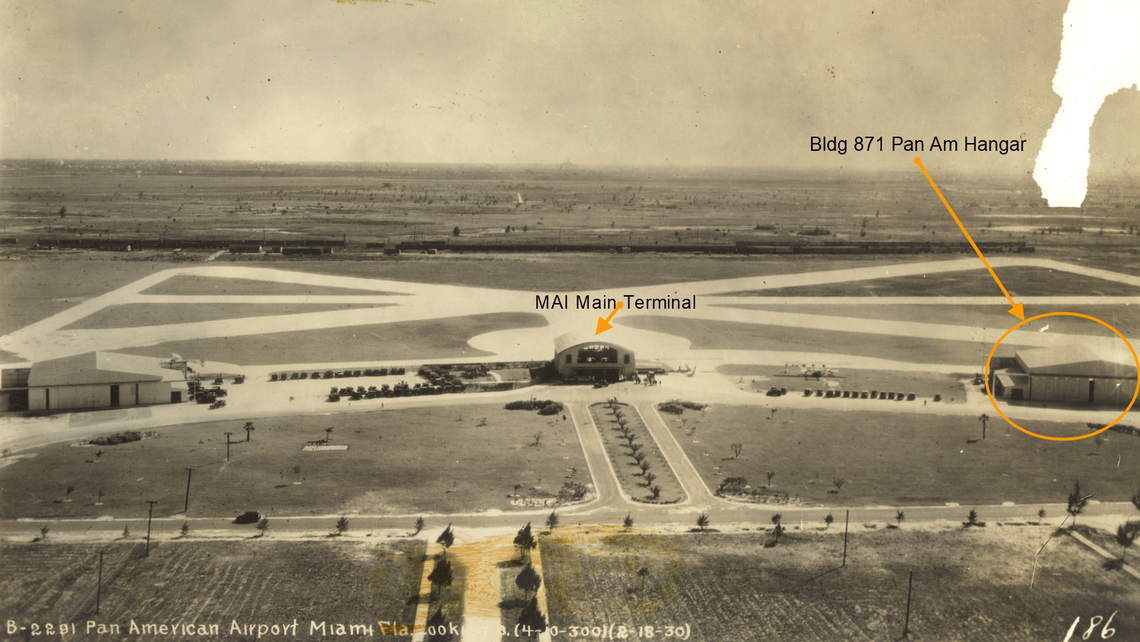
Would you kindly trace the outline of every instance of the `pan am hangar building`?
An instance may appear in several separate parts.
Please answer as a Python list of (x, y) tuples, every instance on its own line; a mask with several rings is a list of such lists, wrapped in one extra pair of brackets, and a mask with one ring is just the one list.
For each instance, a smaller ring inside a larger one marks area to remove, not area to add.
[(1130, 353), (1099, 351), (1083, 345), (1069, 345), (1056, 348), (1040, 348), (1017, 351), (1013, 366), (994, 371), (991, 378), (991, 389), (995, 397), (1015, 401), (1020, 400), (1038, 402), (1125, 406), (1131, 401), (1137, 387), (1137, 369)]

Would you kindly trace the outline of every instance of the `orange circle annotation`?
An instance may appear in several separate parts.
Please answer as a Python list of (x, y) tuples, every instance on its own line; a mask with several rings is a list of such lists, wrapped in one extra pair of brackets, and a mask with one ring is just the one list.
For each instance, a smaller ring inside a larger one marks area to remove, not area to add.
[[(1052, 312), (1031, 317), (1013, 326), (1000, 337), (991, 350), (987, 358), (984, 375), (984, 382), (987, 394), (996, 411), (1010, 424), (1028, 435), (1051, 441), (1074, 441), (1097, 435), (1107, 430), (1117, 423), (1127, 415), (1137, 400), (1137, 393), (1140, 393), (1140, 361), (1134, 348), (1128, 341), (1117, 329), (1105, 322), (1095, 317), (1079, 313), (1067, 312)], [(1035, 433), (1019, 425), (1008, 417), (997, 404), (990, 386), (990, 366), (994, 353), (1003, 340), (1015, 330), (1029, 322), (1052, 316), (1071, 316), (1083, 318), (1094, 321), (1108, 328), (1123, 341), (1131, 353), (1138, 372), (1138, 381), (1129, 404), (1119, 416), (1099, 430), (1084, 435), (1072, 437), (1052, 437)]]

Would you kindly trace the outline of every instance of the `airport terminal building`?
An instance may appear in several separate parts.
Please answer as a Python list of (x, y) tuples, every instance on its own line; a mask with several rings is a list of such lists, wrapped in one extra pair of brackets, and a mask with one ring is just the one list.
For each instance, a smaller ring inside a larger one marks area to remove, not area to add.
[(25, 367), (5, 368), (3, 372), (3, 410), (60, 411), (177, 403), (188, 399), (188, 387), (182, 370), (163, 366), (159, 358), (104, 352), (91, 352), (31, 364)]
[(612, 343), (601, 341), (594, 335), (583, 335), (575, 333), (569, 333), (555, 338), (555, 349), (554, 366), (563, 379), (584, 378), (614, 382), (622, 377), (629, 378), (634, 376), (637, 372), (636, 358), (632, 350)]
[(995, 397), (1013, 400), (1078, 404), (1126, 406), (1131, 400), (1137, 386), (1137, 369), (1130, 353), (1098, 351), (1083, 345), (1069, 345), (1056, 348), (1040, 348), (1017, 351), (1012, 367), (994, 371), (991, 378), (991, 389)]

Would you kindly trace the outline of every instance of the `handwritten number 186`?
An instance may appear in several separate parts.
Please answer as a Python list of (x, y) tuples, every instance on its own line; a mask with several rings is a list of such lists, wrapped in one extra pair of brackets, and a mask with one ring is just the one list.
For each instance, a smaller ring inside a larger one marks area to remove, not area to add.
[[(1097, 615), (1090, 618), (1089, 627), (1080, 638), (1082, 640), (1089, 640), (1097, 626), (1104, 624), (1100, 635), (1101, 639), (1110, 639), (1115, 633), (1115, 629), (1109, 627), (1113, 619), (1118, 611), (1114, 611), (1106, 621), (1103, 616)], [(1071, 641), (1080, 621), (1080, 617), (1076, 617), (1069, 629), (1063, 642), (1069, 642)]]

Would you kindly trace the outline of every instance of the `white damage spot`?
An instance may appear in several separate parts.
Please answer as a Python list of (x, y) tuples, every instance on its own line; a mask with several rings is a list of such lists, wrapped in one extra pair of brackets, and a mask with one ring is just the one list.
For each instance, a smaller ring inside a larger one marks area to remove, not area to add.
[(1105, 98), (1121, 89), (1134, 88), (1140, 81), (1140, 5), (1132, 0), (1072, 0), (1064, 16), (1060, 58), (1053, 82), (1053, 90), (1063, 99), (1037, 157), (1033, 175), (1050, 207), (1080, 207), (1085, 199), (1090, 158), (1089, 142), (1091, 125)]

